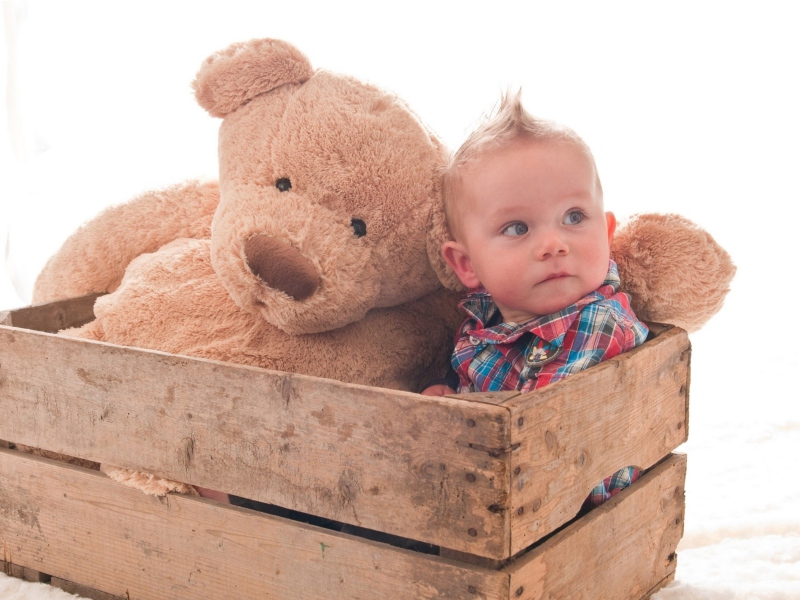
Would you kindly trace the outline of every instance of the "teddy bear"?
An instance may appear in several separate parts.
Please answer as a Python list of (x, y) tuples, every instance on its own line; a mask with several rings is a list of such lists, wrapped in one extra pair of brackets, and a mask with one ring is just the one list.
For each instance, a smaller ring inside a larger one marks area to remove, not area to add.
[[(36, 281), (33, 300), (38, 303), (96, 292), (108, 292), (95, 302), (95, 320), (64, 335), (341, 380), (353, 383), (413, 391), (444, 372), (460, 316), (456, 307), (460, 284), (444, 262), (439, 251), (448, 234), (441, 199), (441, 172), (449, 155), (441, 142), (398, 97), (350, 77), (312, 68), (306, 56), (284, 40), (262, 39), (233, 45), (205, 60), (194, 82), (195, 98), (211, 115), (222, 119), (219, 134), (219, 182), (186, 182), (110, 208), (79, 228), (47, 263)], [(638, 215), (616, 233), (612, 251), (639, 318), (697, 329), (720, 309), (734, 271), (729, 255), (703, 230), (678, 215)], [(114, 478), (154, 494), (176, 491), (194, 493), (191, 486), (105, 465), (102, 470)]]

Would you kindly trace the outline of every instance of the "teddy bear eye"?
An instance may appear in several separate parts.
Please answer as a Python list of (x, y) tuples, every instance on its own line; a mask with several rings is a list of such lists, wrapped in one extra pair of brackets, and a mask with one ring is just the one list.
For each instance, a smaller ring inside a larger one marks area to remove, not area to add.
[(285, 192), (291, 190), (292, 186), (290, 179), (286, 178), (278, 178), (275, 184), (276, 188), (281, 192)]
[(365, 221), (358, 219), (351, 219), (351, 225), (353, 228), (354, 232), (357, 237), (361, 237), (365, 236), (367, 231)]

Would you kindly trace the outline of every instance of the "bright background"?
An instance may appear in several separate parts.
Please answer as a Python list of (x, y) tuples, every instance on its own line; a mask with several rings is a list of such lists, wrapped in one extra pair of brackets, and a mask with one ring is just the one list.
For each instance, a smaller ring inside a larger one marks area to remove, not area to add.
[[(800, 599), (800, 398), (794, 381), (800, 358), (790, 311), (796, 291), (800, 157), (800, 23), (792, 2), (462, 2), (410, 1), (394, 3), (286, 0), (280, 2), (54, 1), (3, 1), (0, 78), (5, 106), (0, 124), (0, 286), (0, 309), (28, 304), (35, 275), (70, 232), (105, 206), (127, 200), (141, 191), (216, 173), (216, 122), (195, 104), (189, 85), (203, 58), (231, 43), (257, 37), (281, 37), (305, 52), (315, 66), (346, 73), (397, 92), (450, 147), (455, 147), (506, 87), (521, 87), (529, 111), (573, 126), (594, 149), (609, 208), (622, 218), (637, 212), (678, 212), (707, 228), (731, 254), (739, 269), (725, 307), (702, 331), (692, 335), (693, 349), (690, 441), (680, 449), (688, 454), (686, 533), (679, 548), (677, 579), (656, 599)], [(10, 598), (12, 583), (0, 577), (0, 598)]]

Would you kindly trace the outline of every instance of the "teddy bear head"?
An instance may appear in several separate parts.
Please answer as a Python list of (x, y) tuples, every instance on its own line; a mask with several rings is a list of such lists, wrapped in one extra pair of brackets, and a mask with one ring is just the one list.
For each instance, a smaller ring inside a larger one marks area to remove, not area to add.
[(348, 77), (313, 69), (304, 55), (286, 42), (268, 39), (236, 44), (206, 59), (194, 82), (197, 101), (211, 114), (223, 118), (219, 133), (220, 203), (212, 224), (212, 264), (234, 301), (243, 309), (259, 314), (268, 322), (293, 335), (332, 330), (360, 319), (371, 309), (398, 305), (421, 297), (441, 287), (436, 271), (444, 269), (436, 246), (429, 234), (433, 228), (442, 226), (439, 171), (447, 156), (443, 147), (401, 100), (386, 92)]

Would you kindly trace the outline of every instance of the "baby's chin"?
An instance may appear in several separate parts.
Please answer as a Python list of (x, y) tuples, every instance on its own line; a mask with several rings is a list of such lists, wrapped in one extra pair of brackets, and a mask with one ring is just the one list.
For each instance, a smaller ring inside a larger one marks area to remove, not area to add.
[(596, 290), (599, 286), (591, 287), (587, 286), (575, 287), (574, 282), (569, 282), (570, 277), (545, 281), (540, 286), (540, 292), (543, 297), (540, 302), (535, 302), (526, 308), (525, 312), (533, 315), (528, 319), (546, 315), (556, 313), (576, 303), (588, 294)]

